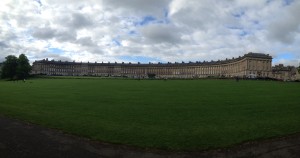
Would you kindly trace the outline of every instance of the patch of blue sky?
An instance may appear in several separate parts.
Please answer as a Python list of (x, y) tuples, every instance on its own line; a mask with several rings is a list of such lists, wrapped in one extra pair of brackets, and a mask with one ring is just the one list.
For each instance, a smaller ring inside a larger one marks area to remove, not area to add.
[(167, 23), (163, 20), (158, 20), (157, 22), (158, 24), (162, 24)]
[(113, 45), (118, 46), (122, 46), (121, 42), (117, 39), (116, 38), (112, 40)]
[(295, 57), (296, 56), (292, 53), (288, 52), (285, 52), (280, 54), (276, 57), (278, 58), (283, 59), (294, 59)]
[(246, 36), (250, 34), (250, 32), (246, 31), (243, 27), (233, 26), (227, 26), (228, 29), (233, 30), (234, 30), (235, 33), (237, 31), (239, 36), (242, 37)]
[(241, 37), (246, 36), (249, 34), (247, 31), (241, 30), (241, 33), (240, 31), (239, 36), (243, 36)]
[(258, 25), (261, 23), (257, 20), (253, 20), (253, 22), (252, 20), (253, 24)]
[(134, 23), (135, 26), (142, 26), (150, 24), (169, 24), (170, 22), (168, 18), (168, 15), (169, 13), (167, 9), (164, 9), (163, 12), (163, 17), (162, 19), (158, 19), (155, 17), (150, 15), (142, 17), (142, 19), (141, 20)]
[(236, 18), (240, 18), (245, 15), (245, 11), (241, 10), (243, 11), (237, 11), (239, 12), (232, 13), (232, 17), (233, 16)]
[(291, 60), (296, 58), (294, 54), (289, 52), (284, 52), (282, 53), (281, 53), (275, 57), (273, 58), (273, 62), (278, 62), (278, 61), (283, 59), (286, 60)]
[(152, 23), (157, 20), (155, 17), (151, 16), (146, 16), (144, 17), (143, 17), (141, 21), (136, 22), (135, 25), (139, 25), (142, 26), (146, 25), (150, 23)]
[(295, 0), (283, 0), (283, 5), (287, 6), (292, 4)]
[(267, 0), (266, 3), (267, 4), (269, 4), (275, 0)]
[(169, 24), (170, 22), (168, 16), (169, 18), (169, 11), (166, 7), (164, 10), (164, 17), (163, 21), (162, 19), (163, 23)]
[(255, 31), (264, 29), (264, 24), (265, 26), (264, 22), (260, 22), (259, 20), (253, 20), (252, 23), (253, 25), (251, 26), (255, 29), (252, 29)]
[(42, 5), (41, 0), (33, 0), (36, 1), (41, 7)]
[(142, 63), (157, 62), (162, 62), (160, 59), (151, 57), (139, 56), (120, 56), (119, 59), (127, 62), (131, 62), (138, 63), (138, 62)]
[(58, 54), (62, 54), (64, 51), (62, 49), (56, 48), (48, 48), (48, 51), (52, 53)]
[(26, 40), (29, 42), (33, 42), (34, 40), (35, 39), (31, 36), (26, 36)]
[(128, 34), (133, 35), (137, 34), (136, 31), (132, 30), (131, 31), (130, 30)]
[(128, 32), (128, 35), (134, 36), (138, 34), (136, 31), (132, 30)]
[(164, 16), (165, 18), (168, 17), (169, 13), (169, 10), (166, 8), (164, 8)]
[(236, 30), (242, 30), (243, 28), (244, 27), (234, 26), (225, 26), (229, 29)]

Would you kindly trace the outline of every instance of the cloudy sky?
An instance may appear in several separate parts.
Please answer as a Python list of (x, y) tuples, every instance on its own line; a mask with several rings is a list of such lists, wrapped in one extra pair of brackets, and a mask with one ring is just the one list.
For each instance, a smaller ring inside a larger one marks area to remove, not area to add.
[(170, 62), (214, 60), (237, 57), (249, 52), (259, 52), (273, 55), (273, 65), (280, 63), (298, 66), (300, 61), (300, 0), (0, 0), (0, 63), (9, 54), (18, 55), (22, 53), (26, 54), (31, 61), (47, 58), (66, 61), (115, 62)]

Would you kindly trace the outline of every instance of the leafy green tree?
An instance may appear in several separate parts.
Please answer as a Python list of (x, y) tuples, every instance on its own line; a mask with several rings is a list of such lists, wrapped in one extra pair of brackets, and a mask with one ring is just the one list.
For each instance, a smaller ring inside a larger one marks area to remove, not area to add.
[(150, 73), (147, 74), (149, 79), (155, 79), (156, 74)]
[(0, 63), (0, 80), (2, 77), (1, 78), (2, 73), (2, 63)]
[(22, 55), (19, 55), (17, 68), (16, 70), (16, 74), (19, 80), (20, 79), (24, 79), (28, 77), (31, 70), (31, 64), (30, 66), (29, 61), (25, 54), (20, 54)]
[(12, 78), (16, 77), (16, 72), (18, 64), (18, 59), (17, 57), (13, 55), (10, 55), (5, 58), (6, 59), (3, 63), (2, 67), (1, 78), (5, 78), (14, 79)]
[(23, 54), (21, 54), (18, 59), (16, 56), (12, 55), (10, 55), (5, 58), (6, 60), (3, 62), (1, 74), (1, 78), (14, 79), (24, 79), (28, 77), (31, 70), (31, 66), (30, 66), (28, 58)]

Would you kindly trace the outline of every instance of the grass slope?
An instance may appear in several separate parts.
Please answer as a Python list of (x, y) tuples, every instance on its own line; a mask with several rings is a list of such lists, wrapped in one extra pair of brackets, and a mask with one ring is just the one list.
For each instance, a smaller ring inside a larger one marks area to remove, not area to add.
[(300, 83), (291, 83), (259, 81), (243, 81), (237, 82), (230, 80), (170, 80), (166, 81), (158, 80), (126, 80), (84, 79), (37, 79), (29, 83), (0, 81), (0, 113), (6, 115), (26, 120), (54, 128), (58, 128), (68, 132), (107, 142), (120, 143), (144, 147), (149, 147), (178, 150), (191, 150), (230, 146), (234, 144), (249, 140), (265, 138), (298, 132), (300, 131)]

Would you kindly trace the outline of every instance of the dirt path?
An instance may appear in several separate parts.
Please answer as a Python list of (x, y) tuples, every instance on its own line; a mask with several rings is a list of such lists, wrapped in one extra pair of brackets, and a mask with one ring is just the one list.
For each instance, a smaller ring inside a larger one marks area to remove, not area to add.
[(233, 158), (236, 157), (253, 157), (266, 158), (277, 157), (300, 158), (300, 134), (291, 135), (286, 137), (279, 138), (256, 142), (252, 142), (246, 143), (227, 149), (193, 152), (176, 152), (153, 150), (139, 149), (122, 145), (107, 144), (88, 140), (84, 138), (68, 135), (56, 130), (44, 128), (36, 125), (0, 116), (0, 158), (33, 158), (37, 157), (50, 158), (73, 158), (77, 157), (88, 158), (100, 158), (104, 157), (113, 158), (121, 157), (126, 158), (162, 158), (166, 157), (175, 158), (214, 157), (222, 158), (227, 157)]

